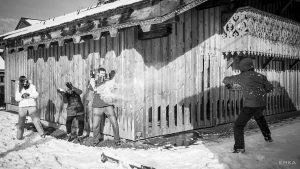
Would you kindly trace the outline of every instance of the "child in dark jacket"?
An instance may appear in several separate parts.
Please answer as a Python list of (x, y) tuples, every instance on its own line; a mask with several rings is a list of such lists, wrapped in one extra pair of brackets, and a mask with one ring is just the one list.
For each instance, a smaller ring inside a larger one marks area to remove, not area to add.
[(63, 96), (67, 101), (68, 104), (67, 109), (67, 113), (66, 128), (68, 137), (68, 141), (70, 141), (76, 138), (76, 136), (73, 136), (71, 135), (72, 123), (75, 118), (78, 120), (78, 129), (79, 127), (78, 136), (77, 134), (79, 142), (83, 137), (84, 121), (84, 107), (82, 103), (80, 95), (82, 94), (82, 91), (71, 84), (71, 82), (67, 82), (66, 85), (68, 89), (69, 90), (65, 91), (61, 89), (57, 89), (58, 92), (63, 95)]

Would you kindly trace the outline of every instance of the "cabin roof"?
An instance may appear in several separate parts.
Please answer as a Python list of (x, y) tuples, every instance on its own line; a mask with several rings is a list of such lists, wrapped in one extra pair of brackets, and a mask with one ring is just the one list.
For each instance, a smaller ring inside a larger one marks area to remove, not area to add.
[(24, 28), (25, 27), (26, 27), (37, 24), (42, 22), (44, 20), (35, 19), (31, 18), (21, 17), (21, 18), (18, 23), (15, 29), (15, 30)]
[(101, 5), (96, 5), (83, 9), (67, 14), (49, 19), (30, 26), (1, 35), (0, 34), (0, 38), (9, 39), (13, 38), (30, 33), (38, 31), (57, 26), (62, 24), (71, 22), (77, 20), (82, 19), (86, 17), (101, 13), (121, 7), (127, 6), (136, 3), (141, 2), (146, 0), (120, 0), (118, 1), (117, 1)]

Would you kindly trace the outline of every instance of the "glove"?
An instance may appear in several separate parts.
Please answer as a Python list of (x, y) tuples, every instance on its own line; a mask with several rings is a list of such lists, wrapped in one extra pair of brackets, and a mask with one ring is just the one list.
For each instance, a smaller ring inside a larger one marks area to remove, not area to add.
[(62, 93), (64, 92), (64, 90), (60, 88), (59, 89), (58, 87), (57, 92)]
[(30, 96), (28, 93), (24, 93), (24, 95), (23, 93), (21, 97), (23, 98), (26, 98)]
[(66, 85), (71, 91), (73, 88), (73, 86), (71, 82), (67, 82)]
[(227, 84), (224, 86), (228, 89), (232, 89), (232, 85), (231, 84)]
[(103, 82), (102, 82), (99, 80), (95, 80), (95, 87), (99, 87)]
[(95, 73), (92, 69), (90, 72), (90, 76), (91, 78), (95, 78)]

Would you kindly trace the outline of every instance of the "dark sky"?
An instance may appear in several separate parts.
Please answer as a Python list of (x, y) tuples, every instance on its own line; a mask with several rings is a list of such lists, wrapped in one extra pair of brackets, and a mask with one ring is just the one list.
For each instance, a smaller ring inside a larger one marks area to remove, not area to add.
[(92, 5), (96, 4), (97, 0), (0, 0), (0, 33), (7, 32), (7, 28), (9, 31), (15, 27), (18, 20), (22, 17), (27, 17), (37, 19), (47, 19), (53, 17), (58, 16), (72, 12), (78, 9), (85, 8)]

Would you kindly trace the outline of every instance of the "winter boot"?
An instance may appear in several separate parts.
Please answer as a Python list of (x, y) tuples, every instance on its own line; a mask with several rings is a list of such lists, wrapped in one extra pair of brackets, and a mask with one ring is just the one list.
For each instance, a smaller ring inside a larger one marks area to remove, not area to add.
[(119, 138), (118, 140), (114, 140), (116, 146), (120, 146), (121, 144), (121, 140)]
[(270, 134), (269, 134), (264, 137), (265, 141), (269, 142), (273, 142), (273, 140)]
[(79, 141), (80, 143), (83, 142), (84, 138), (86, 137), (82, 135), (81, 136), (77, 136), (78, 143)]
[(67, 141), (69, 142), (73, 141), (76, 137), (77, 136), (72, 136), (72, 134), (70, 133), (68, 134), (67, 135)]
[(96, 146), (105, 139), (102, 138), (93, 138), (93, 144), (92, 142), (93, 146)]
[(233, 153), (245, 153), (245, 149), (234, 149)]

